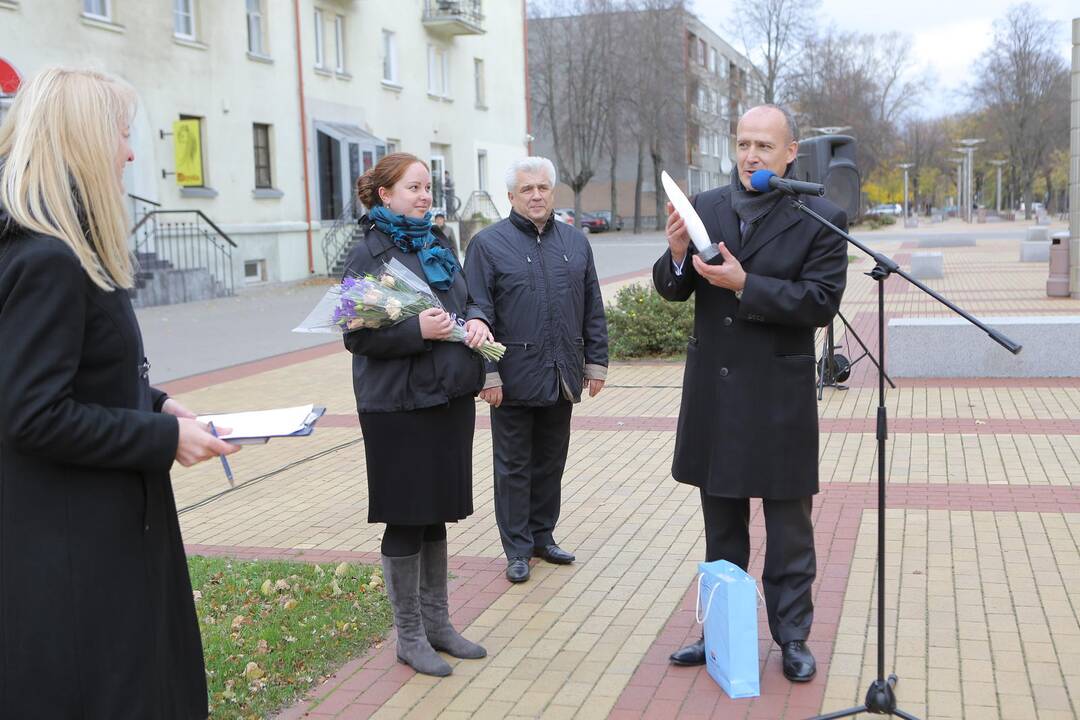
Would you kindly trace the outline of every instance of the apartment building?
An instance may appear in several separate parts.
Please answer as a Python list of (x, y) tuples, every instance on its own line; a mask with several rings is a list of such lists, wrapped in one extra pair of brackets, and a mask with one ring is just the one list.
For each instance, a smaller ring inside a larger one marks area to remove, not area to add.
[[(763, 93), (757, 72), (750, 60), (687, 10), (676, 8), (666, 11), (683, 39), (681, 73), (670, 81), (682, 88), (685, 102), (679, 109), (674, 141), (679, 150), (664, 159), (664, 169), (687, 191), (695, 193), (729, 182), (735, 156), (734, 139), (737, 120), (744, 110), (762, 101)], [(586, 211), (609, 211), (611, 204), (611, 183), (615, 183), (617, 212), (626, 219), (633, 215), (635, 186), (638, 169), (638, 141), (630, 136), (619, 141), (614, 177), (610, 170), (610, 156), (601, 156), (595, 163), (596, 173), (582, 192), (582, 208)], [(645, 227), (655, 227), (655, 184), (650, 160), (645, 152), (641, 203)], [(537, 153), (553, 157), (555, 152), (549, 126), (542, 117), (534, 116), (532, 126), (535, 135), (534, 148)], [(559, 183), (555, 204), (568, 207), (573, 205), (573, 193), (566, 184)], [(529, 19), (530, 39), (546, 23), (568, 22), (568, 18)], [(540, 104), (534, 101), (533, 113)]]
[[(147, 0), (0, 0), (0, 114), (9, 103), (19, 81), (52, 64), (98, 68), (127, 80), (140, 96), (132, 131), (135, 160), (124, 176), (136, 220), (157, 209), (194, 214), (204, 235), (224, 234), (232, 244), (227, 260), (239, 288), (248, 283), (296, 280), (331, 268), (340, 246), (324, 247), (324, 236), (349, 216), (355, 178), (389, 152), (408, 151), (430, 163), (435, 179), (436, 204), (441, 210), (464, 204), (474, 192), (488, 191), (501, 214), (510, 210), (504, 192), (491, 180), (527, 151), (523, 2), (517, 0)], [(454, 200), (443, 185), (444, 171), (451, 175)]]

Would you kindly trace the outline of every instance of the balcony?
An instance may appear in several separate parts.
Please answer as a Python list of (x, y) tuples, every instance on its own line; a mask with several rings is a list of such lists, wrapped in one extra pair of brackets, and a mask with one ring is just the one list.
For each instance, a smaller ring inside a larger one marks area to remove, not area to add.
[(450, 37), (460, 35), (478, 35), (484, 33), (482, 6), (481, 0), (425, 0), (423, 16), (423, 24), (431, 33)]

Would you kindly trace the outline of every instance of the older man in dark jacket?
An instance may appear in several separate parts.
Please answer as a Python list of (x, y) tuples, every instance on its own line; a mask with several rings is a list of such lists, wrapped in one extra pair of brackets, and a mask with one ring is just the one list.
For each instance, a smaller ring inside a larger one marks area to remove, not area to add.
[(603, 388), (608, 362), (606, 320), (591, 249), (584, 235), (572, 226), (554, 221), (555, 169), (549, 159), (532, 157), (516, 162), (507, 172), (508, 195), (513, 208), (509, 218), (482, 230), (469, 242), (464, 268), (470, 293), (490, 323), (494, 336), (508, 348), (498, 366), (490, 365), (481, 398), (491, 404), (496, 516), (508, 562), (507, 578), (518, 583), (529, 578), (529, 557), (536, 555), (556, 564), (568, 564), (576, 558), (560, 548), (553, 537), (561, 505), (561, 482), (568, 451), (572, 404), (579, 401), (584, 386), (593, 397)]
[[(784, 176), (797, 156), (796, 126), (787, 111), (772, 105), (752, 108), (740, 119), (737, 132), (738, 173), (729, 186), (700, 193), (692, 202), (712, 241), (719, 243), (724, 263), (708, 266), (692, 251), (683, 219), (673, 212), (667, 223), (668, 250), (654, 265), (654, 283), (661, 296), (681, 302), (695, 295), (695, 334), (689, 340), (672, 475), (678, 481), (700, 487), (705, 529), (707, 561), (725, 559), (745, 569), (749, 561), (749, 497), (763, 499), (768, 544), (762, 581), (772, 637), (782, 647), (784, 676), (793, 681), (807, 681), (815, 674), (815, 659), (806, 644), (813, 617), (811, 588), (817, 571), (811, 518), (812, 497), (818, 490), (818, 426), (815, 387), (814, 329), (829, 324), (838, 310), (846, 280), (847, 261), (845, 240), (794, 209), (778, 192), (752, 192), (749, 175), (762, 168)], [(843, 211), (824, 199), (812, 198), (806, 204), (842, 228), (847, 225)], [(674, 664), (694, 665), (706, 662), (702, 641), (673, 653)]]

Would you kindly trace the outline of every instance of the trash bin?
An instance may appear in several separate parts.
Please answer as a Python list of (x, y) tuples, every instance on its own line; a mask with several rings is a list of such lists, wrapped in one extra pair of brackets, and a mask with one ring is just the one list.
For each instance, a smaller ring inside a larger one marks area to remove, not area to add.
[(1067, 297), (1071, 294), (1069, 290), (1070, 236), (1069, 231), (1060, 231), (1052, 234), (1049, 263), (1049, 277), (1047, 283), (1047, 295), (1051, 297)]

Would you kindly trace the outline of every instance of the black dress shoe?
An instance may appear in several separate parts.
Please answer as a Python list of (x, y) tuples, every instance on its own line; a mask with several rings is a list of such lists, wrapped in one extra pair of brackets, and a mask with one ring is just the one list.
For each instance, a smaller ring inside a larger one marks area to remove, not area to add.
[(516, 557), (509, 560), (506, 572), (506, 576), (509, 581), (515, 583), (519, 583), (527, 581), (530, 575), (530, 567), (526, 558)]
[(674, 652), (670, 657), (670, 662), (675, 665), (684, 666), (695, 666), (704, 665), (706, 662), (704, 636), (697, 642), (683, 647)]
[(783, 675), (792, 682), (806, 682), (812, 679), (816, 672), (816, 663), (813, 655), (804, 640), (794, 640), (786, 643), (782, 646), (783, 668)]
[(547, 561), (556, 564), (571, 564), (576, 559), (574, 554), (568, 552), (563, 550), (556, 544), (549, 544), (545, 546), (534, 548), (534, 556), (542, 558)]

